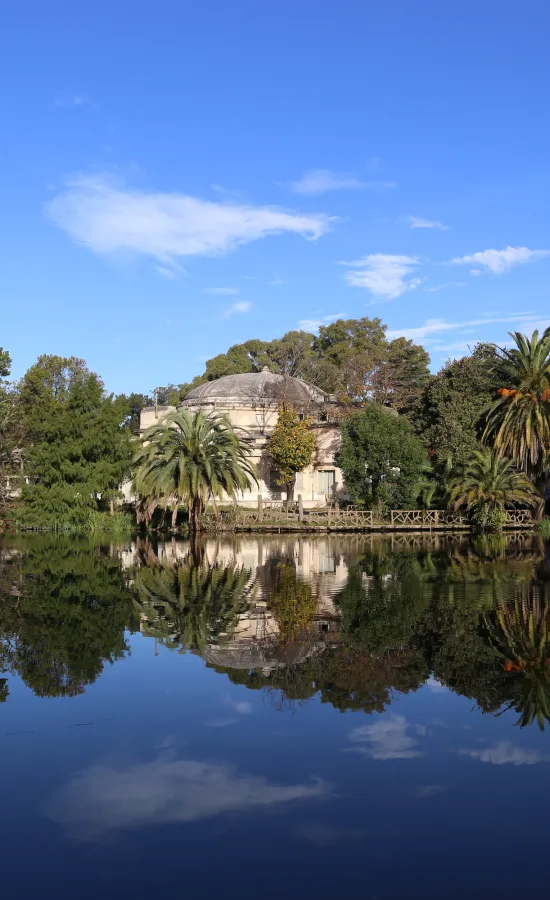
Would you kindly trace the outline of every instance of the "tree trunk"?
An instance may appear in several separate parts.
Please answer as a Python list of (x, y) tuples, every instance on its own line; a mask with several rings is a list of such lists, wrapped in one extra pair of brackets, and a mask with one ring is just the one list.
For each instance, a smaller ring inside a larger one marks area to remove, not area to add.
[(114, 501), (112, 498), (110, 501), (110, 515), (113, 516), (114, 516)]
[(294, 486), (295, 482), (293, 481), (291, 482), (287, 482), (286, 488), (287, 494), (287, 502), (292, 502), (294, 498)]
[(200, 530), (200, 518), (202, 505), (200, 498), (194, 498), (190, 501), (189, 508), (189, 530), (194, 534), (198, 534)]
[(175, 502), (172, 510), (171, 529), (173, 533), (176, 529), (177, 525), (177, 518), (178, 514), (179, 506), (177, 502)]

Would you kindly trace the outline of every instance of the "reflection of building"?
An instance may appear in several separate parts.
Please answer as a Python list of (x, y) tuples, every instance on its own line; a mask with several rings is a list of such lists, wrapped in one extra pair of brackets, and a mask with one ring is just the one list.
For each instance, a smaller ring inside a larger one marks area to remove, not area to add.
[[(333, 460), (339, 444), (339, 429), (335, 421), (336, 402), (333, 397), (299, 379), (275, 374), (265, 368), (261, 372), (227, 376), (201, 385), (190, 392), (181, 407), (194, 411), (201, 409), (206, 413), (219, 412), (227, 416), (238, 433), (250, 442), (251, 456), (259, 475), (259, 485), (240, 497), (240, 502), (255, 502), (259, 492), (265, 500), (286, 500), (286, 493), (277, 482), (277, 474), (265, 452), (267, 442), (277, 421), (279, 403), (284, 402), (297, 409), (299, 415), (311, 419), (316, 438), (317, 448), (313, 463), (303, 472), (298, 474), (294, 492), (302, 495), (305, 507), (323, 505), (342, 490), (342, 473)], [(172, 411), (174, 407), (163, 406), (158, 408), (146, 407), (140, 415), (142, 432)]]
[[(220, 635), (220, 640), (210, 643), (202, 655), (207, 662), (225, 668), (270, 670), (299, 663), (323, 651), (327, 644), (337, 641), (340, 628), (340, 611), (334, 603), (334, 596), (344, 586), (347, 576), (347, 568), (342, 555), (333, 548), (335, 543), (342, 544), (342, 538), (327, 536), (312, 539), (295, 536), (265, 537), (260, 541), (254, 538), (212, 539), (204, 544), (204, 561), (208, 566), (239, 567), (251, 573), (245, 591), (248, 600), (246, 609), (239, 613), (237, 622), (230, 636)], [(297, 584), (304, 583), (310, 587), (315, 601), (315, 609), (308, 626), (308, 638), (297, 641), (282, 642), (276, 614), (270, 602), (280, 566), (290, 568), (295, 574)], [(156, 558), (161, 565), (168, 565), (188, 559), (189, 546), (186, 542), (172, 541), (157, 545)], [(122, 564), (130, 566), (135, 560), (135, 554), (125, 553)]]

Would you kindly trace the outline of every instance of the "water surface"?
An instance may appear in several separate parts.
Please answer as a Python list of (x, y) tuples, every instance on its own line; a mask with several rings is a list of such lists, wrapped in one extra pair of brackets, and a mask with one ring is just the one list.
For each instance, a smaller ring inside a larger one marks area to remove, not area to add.
[(146, 542), (106, 546), (57, 538), (5, 539), (0, 548), (0, 794), (3, 800), (3, 886), (8, 897), (234, 896), (256, 898), (333, 897), (336, 892), (368, 898), (512, 898), (525, 891), (546, 892), (546, 852), (549, 833), (546, 799), (550, 784), (550, 679), (550, 567), (546, 545), (529, 535), (487, 539), (358, 536), (242, 538), (206, 542), (203, 546)]

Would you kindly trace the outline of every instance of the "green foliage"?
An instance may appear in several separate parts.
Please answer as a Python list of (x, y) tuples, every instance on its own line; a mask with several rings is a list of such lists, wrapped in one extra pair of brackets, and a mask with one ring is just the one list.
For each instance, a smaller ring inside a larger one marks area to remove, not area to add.
[(125, 425), (132, 434), (138, 434), (140, 430), (140, 415), (143, 408), (153, 404), (152, 398), (147, 395), (139, 393), (132, 393), (128, 395), (119, 395), (117, 399), (124, 411), (125, 417)]
[(9, 376), (11, 369), (11, 363), (12, 361), (9, 353), (0, 346), (0, 378), (6, 378)]
[(228, 351), (207, 361), (204, 373), (185, 385), (172, 385), (159, 389), (158, 402), (177, 406), (190, 389), (202, 383), (232, 374), (256, 372), (267, 366), (274, 372), (301, 378), (330, 393), (336, 393), (343, 401), (355, 403), (371, 399), (402, 411), (410, 411), (429, 380), (429, 356), (423, 348), (404, 338), (388, 341), (385, 336), (386, 326), (377, 318), (372, 320), (366, 317), (361, 319), (340, 320), (320, 328), (318, 336), (301, 331), (292, 331), (272, 341), (250, 340), (230, 347)]
[(266, 447), (266, 451), (279, 472), (278, 483), (287, 486), (288, 494), (292, 494), (296, 473), (302, 471), (311, 463), (316, 447), (316, 437), (310, 426), (311, 422), (307, 419), (300, 420), (298, 412), (291, 407), (281, 403), (278, 412), (278, 419)]
[(505, 510), (499, 506), (495, 506), (490, 503), (480, 503), (473, 508), (470, 518), (474, 525), (484, 531), (499, 532), (503, 530), (507, 517)]
[(25, 374), (20, 388), (19, 401), (26, 440), (25, 458), (25, 473), (32, 481), (23, 488), (21, 495), (22, 505), (18, 515), (19, 522), (25, 527), (60, 528), (86, 524), (90, 510), (103, 507), (119, 496), (119, 487), (129, 469), (131, 454), (129, 434), (124, 427), (127, 412), (124, 401), (106, 395), (99, 377), (88, 370), (82, 360), (44, 356)]
[(230, 638), (238, 622), (238, 617), (246, 608), (251, 571), (236, 565), (194, 565), (191, 556), (183, 561), (161, 564), (156, 558), (135, 568), (134, 585), (136, 593), (135, 610), (142, 623), (142, 634), (156, 638), (166, 647), (181, 652), (194, 649), (204, 652), (209, 642), (222, 642)]
[[(342, 612), (342, 627), (348, 641), (356, 648), (360, 647), (378, 655), (384, 652), (398, 648), (410, 642), (416, 624), (422, 616), (426, 603), (426, 595), (422, 588), (422, 579), (412, 560), (407, 561), (400, 558), (397, 562), (406, 564), (385, 566), (384, 559), (363, 557), (350, 567), (345, 587), (336, 595), (335, 600)], [(365, 573), (370, 576), (366, 584), (363, 578)]]
[(431, 455), (440, 463), (452, 458), (454, 465), (459, 466), (470, 460), (473, 453), (481, 447), (481, 435), (486, 413), (499, 385), (493, 372), (494, 362), (494, 350), (488, 345), (478, 345), (470, 356), (448, 362), (426, 387), (414, 420), (415, 429), (425, 441)]
[(317, 601), (310, 585), (297, 577), (294, 565), (280, 562), (275, 571), (275, 579), (269, 602), (270, 607), (279, 628), (279, 639), (284, 643), (296, 640), (306, 633), (316, 609)]
[(3, 380), (10, 374), (11, 358), (7, 352), (0, 348), (0, 516), (6, 515), (8, 510), (12, 490), (18, 483), (17, 479), (21, 471), (21, 449), (23, 438), (22, 425), (18, 407), (18, 396), (14, 386)]
[(534, 331), (531, 338), (517, 332), (509, 333), (517, 347), (499, 350), (497, 355), (496, 372), (500, 382), (499, 398), (493, 404), (488, 417), (484, 438), (492, 441), (499, 453), (511, 457), (519, 468), (526, 472), (533, 480), (543, 480), (548, 465), (550, 442), (550, 328), (540, 339), (538, 331)]
[(546, 540), (550, 540), (550, 518), (546, 517), (537, 524), (536, 528), (540, 535)]
[(105, 662), (114, 662), (128, 653), (124, 630), (133, 626), (132, 602), (118, 558), (109, 556), (86, 541), (79, 543), (61, 538), (37, 537), (18, 547), (22, 553), (9, 554), (3, 562), (2, 583), (2, 604), (0, 608), (0, 651), (5, 671), (17, 673), (38, 696), (72, 696), (83, 693), (86, 686), (93, 683), (102, 672)]
[(533, 506), (537, 505), (538, 499), (529, 480), (524, 473), (516, 471), (513, 463), (499, 456), (496, 450), (483, 449), (474, 453), (473, 459), (453, 481), (450, 492), (451, 505), (455, 508), (465, 507), (472, 512), (474, 522), (482, 527), (497, 530), (502, 527), (505, 519), (504, 511), (505, 507), (514, 505)]
[(134, 459), (135, 470), (134, 483), (137, 492), (143, 502), (144, 519), (148, 524), (155, 508), (172, 506), (172, 527), (175, 528), (179, 506), (186, 502), (189, 514), (189, 526), (193, 532), (198, 530), (200, 518), (209, 499), (215, 501), (225, 494), (235, 498), (238, 491), (247, 490), (256, 480), (246, 443), (238, 437), (227, 418), (220, 415), (206, 415), (201, 411), (194, 413), (185, 410), (172, 413), (146, 431)]
[(421, 441), (413, 432), (407, 418), (396, 416), (384, 408), (374, 404), (368, 404), (365, 409), (343, 420), (341, 424), (341, 447), (337, 457), (337, 463), (343, 470), (346, 487), (356, 503), (360, 503), (369, 508), (387, 509), (395, 508), (408, 509), (415, 501), (416, 488), (427, 458)]

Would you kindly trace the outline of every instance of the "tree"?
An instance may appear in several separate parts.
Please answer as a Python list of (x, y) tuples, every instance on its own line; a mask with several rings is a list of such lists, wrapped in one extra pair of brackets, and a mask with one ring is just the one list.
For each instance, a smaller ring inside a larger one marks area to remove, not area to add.
[(9, 376), (11, 369), (11, 358), (9, 353), (0, 346), (0, 378), (6, 378)]
[(493, 404), (488, 417), (484, 438), (493, 442), (496, 449), (501, 455), (511, 457), (520, 469), (527, 473), (535, 482), (540, 483), (544, 478), (547, 466), (550, 447), (550, 328), (540, 339), (538, 331), (534, 331), (531, 338), (517, 332), (509, 333), (515, 343), (515, 348), (498, 350), (495, 371), (501, 382), (498, 399)]
[(311, 463), (316, 447), (316, 439), (309, 419), (300, 419), (298, 412), (293, 408), (281, 402), (279, 406), (277, 422), (267, 444), (266, 451), (279, 472), (278, 483), (286, 486), (288, 500), (292, 499), (296, 474), (302, 471)]
[(13, 477), (20, 475), (21, 465), (21, 448), (23, 436), (18, 406), (18, 395), (15, 386), (6, 381), (10, 373), (11, 359), (7, 352), (0, 348), (0, 514), (6, 513), (14, 484)]
[[(79, 544), (62, 537), (34, 536), (32, 540), (18, 543), (18, 554), (8, 553), (5, 563), (12, 570), (3, 572), (0, 614), (0, 668), (17, 673), (37, 696), (74, 696), (80, 694), (99, 677), (106, 662), (112, 663), (129, 653), (125, 632), (135, 629), (136, 623), (132, 615), (132, 598), (118, 557), (109, 555), (85, 541)], [(1, 665), (2, 649), (6, 650), (6, 664)]]
[(125, 424), (131, 434), (139, 434), (140, 428), (140, 421), (141, 411), (146, 407), (152, 405), (153, 399), (147, 395), (139, 393), (132, 393), (129, 395), (120, 394), (117, 398), (125, 410), (126, 419)]
[(538, 503), (538, 499), (529, 480), (525, 473), (516, 471), (513, 462), (502, 457), (494, 450), (485, 448), (481, 451), (476, 451), (472, 460), (465, 468), (462, 474), (456, 477), (450, 491), (450, 503), (457, 509), (464, 506), (481, 516), (480, 525), (485, 521), (490, 524), (488, 517), (496, 511), (503, 512), (506, 506), (516, 505), (533, 506)]
[(279, 628), (279, 638), (281, 642), (288, 643), (305, 636), (317, 607), (317, 600), (310, 585), (303, 580), (297, 577), (295, 566), (281, 561), (277, 566), (275, 572), (275, 583), (269, 598), (269, 605)]
[(494, 359), (494, 349), (488, 346), (479, 344), (471, 355), (447, 362), (440, 372), (427, 383), (417, 407), (413, 422), (415, 429), (427, 444), (430, 456), (444, 465), (450, 457), (456, 467), (471, 459), (473, 452), (480, 449), (485, 415), (496, 393), (498, 381), (493, 373)]
[(166, 648), (182, 651), (194, 649), (204, 652), (209, 643), (229, 640), (239, 620), (239, 615), (247, 609), (248, 589), (251, 572), (243, 567), (232, 564), (227, 566), (202, 564), (194, 565), (191, 555), (183, 561), (167, 564), (142, 565), (136, 568), (133, 582), (136, 595), (135, 608), (143, 624), (142, 631), (145, 636), (157, 638)]
[(415, 344), (410, 340), (401, 337), (389, 342), (385, 347), (373, 376), (373, 386), (372, 399), (381, 405), (388, 406), (403, 414), (407, 414), (431, 380), (429, 369), (430, 357), (423, 347)]
[(531, 585), (518, 589), (512, 600), (501, 604), (496, 610), (483, 615), (484, 633), (488, 642), (503, 660), (505, 672), (514, 673), (513, 690), (506, 709), (513, 709), (521, 714), (516, 724), (523, 728), (536, 720), (540, 730), (544, 730), (546, 722), (550, 722), (550, 608), (548, 586), (543, 584), (534, 589)]
[(206, 415), (201, 411), (193, 413), (183, 410), (169, 414), (163, 421), (148, 429), (144, 434), (134, 458), (135, 471), (134, 480), (135, 489), (142, 498), (152, 498), (154, 506), (170, 506), (172, 510), (172, 528), (176, 526), (178, 509), (182, 503), (187, 503), (190, 529), (196, 533), (199, 529), (200, 518), (209, 499), (215, 501), (226, 496), (235, 498), (238, 491), (248, 490), (257, 479), (249, 457), (249, 449), (245, 441), (238, 437), (227, 418), (220, 415)]
[(416, 486), (426, 460), (425, 450), (420, 440), (413, 432), (410, 423), (403, 417), (399, 417), (382, 407), (370, 402), (365, 409), (343, 420), (341, 424), (341, 447), (337, 457), (337, 464), (342, 468), (346, 486), (354, 501), (363, 504), (369, 508), (407, 508), (414, 503)]
[(21, 382), (19, 399), (25, 438), (25, 472), (32, 481), (22, 489), (21, 521), (27, 525), (53, 527), (84, 524), (94, 509), (105, 507), (120, 495), (119, 488), (129, 469), (131, 454), (129, 433), (124, 427), (126, 412), (124, 401), (107, 394), (99, 377), (87, 369), (84, 361), (43, 355), (26, 374)]
[(340, 320), (320, 327), (318, 337), (306, 331), (291, 331), (271, 341), (253, 339), (231, 346), (228, 351), (208, 360), (203, 374), (198, 376), (190, 384), (174, 385), (158, 389), (158, 402), (177, 406), (189, 390), (207, 381), (234, 374), (258, 372), (265, 366), (275, 373), (304, 379), (329, 393), (333, 393), (350, 403), (362, 403), (372, 399), (400, 410), (409, 409), (413, 400), (417, 398), (429, 377), (429, 356), (423, 348), (402, 337), (388, 343), (385, 327), (379, 318), (371, 319), (365, 317), (360, 319)]

